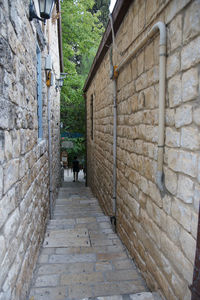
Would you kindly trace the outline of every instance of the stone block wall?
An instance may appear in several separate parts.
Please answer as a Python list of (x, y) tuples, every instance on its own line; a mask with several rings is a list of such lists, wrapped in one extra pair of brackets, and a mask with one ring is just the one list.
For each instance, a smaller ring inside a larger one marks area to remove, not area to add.
[[(45, 228), (49, 215), (49, 174), (48, 151), (47, 108), (47, 88), (45, 83), (46, 79), (44, 68), (44, 61), (47, 54), (48, 30), (52, 32), (51, 40), (57, 45), (57, 24), (50, 21), (45, 27), (37, 21), (29, 22), (29, 2), (21, 0), (17, 1), (0, 1), (0, 119), (0, 300), (25, 300), (37, 258), (40, 245), (43, 239)], [(60, 171), (59, 154), (59, 94), (54, 87), (50, 88), (52, 137), (53, 191), (53, 199), (55, 199), (58, 187)], [(37, 67), (36, 48), (38, 44), (40, 48), (42, 57), (42, 88), (43, 110), (43, 138), (38, 140), (37, 92)], [(53, 69), (55, 76), (59, 78), (59, 57), (57, 49), (52, 46)]]
[[(157, 21), (165, 22), (167, 29), (166, 101), (165, 128), (164, 167), (166, 192), (164, 197), (161, 196), (156, 184), (158, 127), (159, 58), (159, 34), (155, 35), (120, 71), (117, 83), (117, 231), (132, 256), (135, 260), (147, 282), (148, 286), (153, 290), (159, 290), (168, 300), (189, 300), (191, 296), (188, 286), (192, 283), (196, 245), (197, 229), (200, 195), (200, 137), (199, 133), (200, 125), (200, 84), (199, 66), (200, 60), (200, 1), (183, 0), (155, 1), (135, 0), (130, 7), (116, 35), (116, 43), (119, 51), (114, 51), (114, 62), (117, 66), (147, 33)], [(113, 154), (113, 85), (109, 77), (109, 50), (96, 73), (87, 91), (88, 179), (88, 183), (99, 200), (106, 214), (112, 215), (112, 204), (113, 182), (112, 176)], [(90, 135), (92, 122), (91, 111), (91, 98), (93, 94), (93, 140)]]

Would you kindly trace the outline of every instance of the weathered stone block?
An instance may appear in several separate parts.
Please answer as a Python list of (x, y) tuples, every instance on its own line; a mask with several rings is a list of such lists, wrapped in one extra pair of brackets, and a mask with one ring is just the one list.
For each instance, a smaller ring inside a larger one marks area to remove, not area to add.
[(3, 291), (6, 292), (10, 290), (11, 291), (12, 291), (15, 285), (16, 280), (21, 266), (20, 262), (22, 261), (23, 257), (24, 250), (23, 249), (23, 243), (22, 243), (18, 251), (15, 259), (14, 262), (9, 270), (8, 275), (3, 285)]
[(3, 189), (3, 169), (1, 165), (0, 167), (0, 199), (2, 197)]
[(12, 159), (13, 155), (13, 150), (12, 137), (10, 132), (6, 131), (5, 132), (5, 157), (7, 161), (11, 159)]
[(0, 238), (0, 264), (1, 264), (5, 255), (6, 251), (6, 244), (5, 239), (3, 235), (1, 235)]
[(181, 229), (181, 225), (174, 219), (170, 216), (167, 216), (166, 227), (166, 231), (167, 235), (171, 241), (172, 241), (177, 245), (178, 245), (180, 236)]
[(181, 9), (185, 7), (190, 1), (191, 0), (183, 0), (179, 2), (175, 1), (170, 2), (166, 9), (165, 18), (166, 23), (170, 22), (178, 13)]
[(184, 148), (191, 150), (198, 150), (200, 147), (200, 139), (199, 130), (195, 128), (191, 127), (186, 127), (181, 129), (181, 146)]
[(20, 154), (20, 134), (19, 130), (14, 130), (13, 132), (12, 130), (12, 135), (13, 151), (13, 156), (14, 158), (18, 158)]
[[(164, 169), (165, 179), (165, 185), (168, 191), (174, 195), (176, 194), (177, 188), (177, 182), (178, 182), (177, 178), (177, 174), (169, 169), (167, 168)], [(164, 201), (163, 202), (164, 204)]]
[(195, 240), (196, 238), (197, 240), (197, 236), (198, 222), (198, 213), (192, 212), (191, 228), (191, 233)]
[(103, 277), (101, 272), (91, 272), (93, 273), (83, 274), (85, 273), (75, 274), (70, 274), (62, 275), (61, 278), (61, 285), (74, 284), (74, 283), (78, 285), (79, 284), (88, 284), (88, 282), (94, 283), (97, 282), (101, 282), (103, 281)]
[(165, 230), (166, 226), (166, 215), (163, 211), (163, 210), (158, 207), (158, 206), (153, 203), (151, 199), (147, 201), (146, 206), (147, 212), (151, 219), (161, 228), (163, 227)]
[(165, 195), (163, 199), (163, 208), (166, 213), (166, 214), (170, 215), (171, 213), (172, 198), (168, 195)]
[(167, 58), (167, 78), (170, 78), (171, 77), (180, 70), (180, 64), (179, 53), (176, 53), (172, 55)]
[[(186, 281), (190, 283), (192, 282), (193, 272), (193, 267), (192, 263), (188, 260), (177, 246), (173, 243), (170, 240), (165, 234), (162, 234), (161, 237), (161, 248), (163, 252), (172, 263), (176, 270), (177, 268), (178, 272), (180, 272)], [(173, 254), (173, 255), (170, 254), (174, 253)]]
[(200, 44), (200, 37), (198, 37), (194, 40), (193, 40), (182, 49), (181, 54), (181, 68), (184, 70), (189, 68), (193, 66), (199, 62), (200, 60), (200, 54), (199, 50)]
[(151, 44), (146, 47), (145, 50), (145, 70), (149, 70), (154, 64), (154, 46), (152, 42)]
[(15, 115), (15, 106), (11, 103), (1, 98), (0, 101), (0, 128), (5, 129), (12, 129), (14, 127)]
[(168, 88), (169, 96), (169, 103), (170, 107), (174, 107), (179, 105), (180, 104), (182, 100), (181, 99), (181, 76), (179, 75), (175, 75), (174, 77), (169, 80)]
[(0, 37), (0, 65), (10, 72), (12, 69), (12, 62), (13, 58), (11, 50), (9, 45), (6, 39), (2, 37)]
[(141, 74), (138, 78), (135, 83), (136, 85), (136, 91), (139, 91), (146, 88), (148, 86), (148, 82), (147, 73), (142, 73), (144, 74)]
[(151, 86), (159, 81), (159, 70), (158, 66), (153, 66), (149, 71), (148, 69), (147, 74), (148, 86)]
[(175, 122), (175, 110), (173, 109), (166, 109), (165, 119), (166, 125), (167, 126), (174, 126)]
[(4, 131), (1, 131), (0, 129), (0, 163), (2, 164), (4, 160), (4, 152), (5, 142), (5, 138)]
[(146, 178), (142, 176), (141, 175), (140, 181), (141, 185), (140, 183), (140, 189), (144, 192), (142, 193), (148, 194), (148, 182)]
[(168, 152), (168, 163), (170, 168), (175, 171), (182, 172), (187, 175), (189, 175), (195, 177), (196, 177), (197, 173), (197, 156), (195, 153), (191, 153), (183, 151), (180, 150), (180, 151), (172, 149), (171, 148)]
[(7, 221), (4, 227), (4, 232), (6, 240), (6, 243), (8, 247), (9, 243), (15, 235), (16, 232), (19, 225), (20, 219), (19, 209), (16, 209), (11, 215)]
[(36, 287), (41, 287), (52, 286), (52, 287), (54, 286), (58, 286), (59, 284), (59, 274), (53, 274), (49, 275), (42, 275), (37, 277), (35, 284)]
[[(30, 294), (30, 299), (36, 299), (39, 297), (41, 297), (45, 299), (47, 294), (48, 294), (48, 299), (54, 299), (61, 300), (67, 297), (67, 292), (66, 287), (44, 287), (42, 288), (35, 288), (31, 289)], [(83, 296), (82, 291), (85, 288), (85, 290), (87, 290), (86, 287), (80, 287), (78, 288), (80, 289), (82, 288), (81, 293), (80, 291), (78, 296), (75, 292), (71, 287), (70, 291), (72, 295), (75, 295), (75, 297), (81, 297)], [(91, 291), (90, 291), (89, 295), (91, 294)], [(90, 290), (92, 289), (90, 287), (89, 290)], [(85, 292), (86, 294), (86, 291)], [(84, 295), (85, 297), (85, 294)]]
[(149, 218), (149, 217), (145, 210), (141, 209), (141, 221), (145, 231), (148, 232), (148, 233), (150, 237), (156, 244), (159, 249), (160, 247), (160, 237), (161, 239), (160, 231), (159, 227), (155, 224), (153, 220)]
[(194, 184), (192, 180), (188, 177), (181, 175), (179, 175), (178, 185), (178, 189), (177, 196), (186, 203), (191, 203), (193, 202)]
[(168, 145), (170, 147), (180, 147), (180, 133), (178, 131), (171, 129), (173, 128), (167, 127), (166, 130), (166, 145)]
[(157, 101), (155, 101), (155, 94), (154, 87), (151, 87), (147, 88), (147, 89), (143, 91), (144, 95), (144, 101), (145, 107), (150, 109), (153, 108), (157, 107), (158, 105)]
[(153, 201), (161, 208), (163, 203), (162, 200), (160, 193), (156, 185), (150, 181), (149, 182), (149, 194)]
[(2, 6), (5, 6), (3, 5), (7, 6), (7, 3), (3, 3), (3, 1), (1, 1), (0, 14), (0, 22), (2, 25), (0, 29), (0, 33), (2, 37), (7, 38), (7, 20), (5, 15), (5, 11)]
[(197, 97), (198, 95), (198, 69), (196, 68), (192, 68), (183, 74), (182, 79), (182, 100), (185, 102), (193, 99)]
[(139, 7), (138, 16), (138, 31), (140, 32), (143, 28), (145, 25), (145, 4), (141, 4)]
[(137, 72), (138, 76), (142, 74), (144, 71), (144, 51), (142, 51), (137, 57)]
[(14, 159), (12, 160), (11, 160), (7, 163), (4, 166), (4, 193), (6, 193), (11, 186), (16, 182), (17, 182), (19, 175), (19, 159)]
[(196, 1), (194, 1), (188, 8), (185, 13), (184, 21), (183, 34), (183, 41), (186, 42), (190, 39), (194, 37), (199, 34), (200, 30), (200, 4), (198, 0)]
[(151, 0), (147, 2), (146, 5), (146, 21), (149, 22), (150, 20), (151, 19), (158, 8), (158, 3), (152, 0)]
[[(173, 272), (171, 276), (170, 281), (172, 285), (174, 293), (175, 293), (176, 297), (179, 297), (179, 299), (183, 299), (185, 295), (187, 287), (187, 283), (185, 279), (184, 279), (178, 274), (173, 270)], [(186, 298), (189, 299), (190, 299), (190, 297)], [(170, 297), (171, 299), (171, 296)]]
[(200, 186), (197, 184), (195, 184), (194, 195), (194, 207), (197, 214), (199, 211), (199, 206), (200, 192)]
[(183, 253), (184, 253), (189, 261), (193, 264), (195, 259), (196, 247), (196, 241), (192, 236), (192, 235), (183, 229), (182, 228), (180, 235), (180, 242)]
[(129, 194), (127, 198), (128, 203), (127, 204), (130, 210), (137, 219), (139, 215), (140, 206), (138, 202), (132, 197), (131, 197)]
[(9, 214), (14, 210), (16, 206), (15, 194), (15, 190), (13, 187), (0, 201), (0, 229), (5, 222)]
[(192, 120), (192, 106), (188, 105), (184, 105), (179, 107), (178, 107), (176, 111), (175, 118), (175, 124), (176, 128), (179, 128), (185, 125), (187, 125), (191, 124)]
[(174, 18), (170, 24), (169, 28), (169, 38), (170, 42), (171, 50), (173, 50), (180, 46), (180, 45), (182, 41), (182, 15), (180, 14)]
[(188, 231), (192, 230), (191, 229), (191, 211), (188, 209), (188, 205), (183, 203), (183, 202), (175, 198), (175, 199), (172, 203), (172, 217), (176, 220)]
[(196, 125), (200, 126), (200, 117), (199, 119), (200, 113), (200, 106), (198, 105), (197, 105), (193, 107), (193, 119)]

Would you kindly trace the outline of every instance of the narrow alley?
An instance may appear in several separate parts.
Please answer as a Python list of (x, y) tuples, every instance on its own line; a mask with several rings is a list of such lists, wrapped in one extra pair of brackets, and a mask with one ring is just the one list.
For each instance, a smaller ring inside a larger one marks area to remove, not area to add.
[(94, 198), (89, 188), (85, 187), (83, 175), (79, 182), (72, 182), (72, 174), (65, 170), (65, 181), (60, 189), (54, 210), (53, 219), (49, 221), (32, 282), (30, 294), (27, 300), (68, 300), (77, 299), (126, 300), (148, 300), (159, 299), (157, 295), (152, 295), (148, 290), (144, 281), (132, 260), (128, 256), (125, 248), (116, 234), (112, 230), (109, 218), (103, 214), (96, 198)]

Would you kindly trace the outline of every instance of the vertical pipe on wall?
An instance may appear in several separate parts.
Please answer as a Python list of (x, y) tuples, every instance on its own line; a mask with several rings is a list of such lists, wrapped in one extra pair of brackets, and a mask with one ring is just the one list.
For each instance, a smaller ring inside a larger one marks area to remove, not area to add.
[(161, 195), (164, 195), (165, 191), (164, 178), (163, 166), (164, 154), (164, 143), (165, 121), (165, 98), (166, 68), (166, 28), (164, 23), (160, 22), (158, 22), (153, 26), (152, 30), (156, 30), (156, 28), (158, 28), (160, 32), (159, 54), (159, 115), (158, 136), (158, 151), (157, 168), (157, 172), (156, 177), (157, 185), (161, 193)]
[(49, 158), (49, 206), (50, 219), (52, 219), (53, 213), (52, 193), (52, 152), (51, 135), (51, 111), (50, 94), (50, 86), (48, 86), (47, 89), (47, 104), (48, 122), (48, 140)]
[(116, 172), (117, 164), (116, 166), (117, 158), (117, 80), (115, 79), (113, 79), (113, 87), (114, 91), (113, 100), (113, 137), (113, 211), (115, 218), (116, 216), (116, 187), (117, 183), (116, 176)]
[(85, 167), (84, 165), (86, 174), (85, 181), (85, 185), (87, 188), (88, 182), (87, 167), (87, 135), (88, 137), (87, 132), (87, 98), (86, 94), (82, 95), (84, 96), (85, 102)]
[(117, 209), (116, 200), (117, 177), (116, 175), (117, 161), (117, 77), (115, 77), (115, 67), (113, 66), (112, 55), (112, 46), (110, 49), (110, 79), (114, 80), (113, 81), (113, 196), (112, 205), (113, 215), (111, 218), (111, 222), (113, 226), (113, 229), (116, 230), (116, 213)]

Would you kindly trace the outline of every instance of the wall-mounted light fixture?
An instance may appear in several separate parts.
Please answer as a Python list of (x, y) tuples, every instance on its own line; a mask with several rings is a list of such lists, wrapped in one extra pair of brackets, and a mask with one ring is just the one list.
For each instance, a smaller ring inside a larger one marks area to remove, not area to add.
[(61, 90), (61, 86), (62, 87), (64, 83), (64, 79), (66, 78), (67, 73), (60, 73), (60, 78), (56, 79), (56, 91), (58, 91), (59, 87)]
[(39, 18), (36, 13), (35, 8), (33, 1), (34, 0), (30, 0), (29, 11), (29, 21), (31, 21), (35, 18), (39, 20), (44, 22), (45, 24), (46, 19), (50, 19), (51, 15), (55, 2), (55, 0), (38, 0), (39, 4), (40, 16)]

